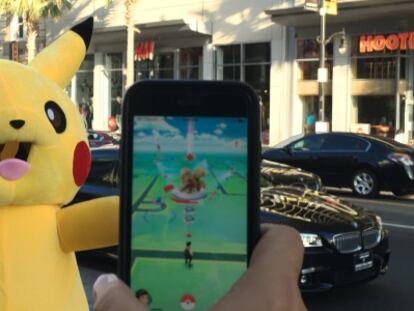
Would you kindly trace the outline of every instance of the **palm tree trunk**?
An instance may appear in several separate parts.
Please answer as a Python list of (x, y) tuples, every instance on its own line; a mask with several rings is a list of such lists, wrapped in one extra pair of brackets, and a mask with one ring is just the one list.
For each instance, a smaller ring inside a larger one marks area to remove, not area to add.
[(37, 22), (30, 19), (26, 19), (27, 37), (27, 41), (26, 45), (27, 51), (27, 60), (29, 64), (34, 58), (37, 52), (36, 41), (38, 34), (38, 24)]
[(133, 12), (133, 6), (136, 0), (125, 0), (125, 20), (127, 28), (127, 40), (126, 63), (126, 86), (127, 88), (134, 83), (134, 23), (132, 14)]

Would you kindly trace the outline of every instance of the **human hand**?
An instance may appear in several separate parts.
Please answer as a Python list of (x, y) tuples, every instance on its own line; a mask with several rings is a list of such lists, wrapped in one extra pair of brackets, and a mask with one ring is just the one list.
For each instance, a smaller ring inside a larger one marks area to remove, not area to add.
[(93, 310), (98, 311), (148, 311), (148, 309), (134, 297), (130, 290), (122, 281), (118, 279), (116, 275), (112, 274), (105, 274), (98, 277), (93, 286), (94, 303)]
[(230, 290), (210, 311), (222, 311), (235, 310), (242, 311), (246, 310), (286, 311), (299, 311), (306, 310), (298, 285), (299, 274), (302, 266), (304, 250), (302, 241), (297, 231), (290, 227), (278, 225), (261, 225), (262, 236), (252, 255), (249, 268), (246, 272), (233, 286)]
[[(253, 310), (262, 311), (299, 311), (306, 310), (298, 286), (298, 280), (303, 258), (303, 244), (297, 231), (287, 226), (271, 225), (262, 225), (262, 236), (252, 255), (249, 268), (246, 272), (233, 286), (230, 290), (210, 311)], [(120, 310), (127, 311), (144, 311), (148, 309), (134, 297), (128, 287), (114, 275), (101, 275), (94, 284), (95, 311), (116, 311)]]

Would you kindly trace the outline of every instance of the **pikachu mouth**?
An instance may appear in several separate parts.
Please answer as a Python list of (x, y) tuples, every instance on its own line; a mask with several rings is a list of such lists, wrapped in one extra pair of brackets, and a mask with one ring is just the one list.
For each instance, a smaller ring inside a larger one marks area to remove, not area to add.
[(27, 161), (28, 158), (30, 153), (31, 145), (33, 144), (26, 142), (7, 142), (4, 144), (0, 144), (0, 161), (11, 159), (16, 158), (14, 159), (19, 159), (23, 161)]
[(10, 142), (7, 142), (3, 144), (0, 144), (0, 177), (7, 180), (12, 181), (18, 180), (27, 174), (31, 167), (29, 163), (27, 162), (29, 157), (32, 144), (28, 142), (19, 142), (14, 141)]

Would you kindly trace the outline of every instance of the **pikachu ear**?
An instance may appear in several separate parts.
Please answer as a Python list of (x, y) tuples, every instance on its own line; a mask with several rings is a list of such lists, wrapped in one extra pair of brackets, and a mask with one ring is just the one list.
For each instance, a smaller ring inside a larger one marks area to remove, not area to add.
[(54, 81), (63, 88), (68, 84), (78, 69), (85, 56), (91, 37), (93, 29), (93, 17), (89, 17), (89, 18), (77, 25), (61, 36), (50, 45), (41, 51), (33, 60), (30, 64), (30, 66), (50, 79)]

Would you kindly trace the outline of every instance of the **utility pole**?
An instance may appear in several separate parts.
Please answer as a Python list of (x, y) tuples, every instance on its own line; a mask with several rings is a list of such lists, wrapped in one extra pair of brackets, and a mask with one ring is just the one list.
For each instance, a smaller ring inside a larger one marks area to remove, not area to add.
[[(323, 131), (329, 131), (329, 124), (326, 123), (325, 113), (326, 109), (325, 97), (326, 89), (326, 84), (328, 81), (328, 70), (326, 67), (326, 45), (331, 42), (334, 37), (341, 34), (343, 38), (345, 38), (345, 34), (344, 30), (333, 34), (326, 40), (326, 15), (337, 15), (337, 0), (305, 0), (304, 9), (311, 11), (318, 12), (320, 16), (320, 36), (317, 37), (317, 40), (320, 46), (320, 54), (319, 58), (320, 64), (318, 70), (318, 80), (319, 110), (319, 121), (322, 125)], [(346, 44), (346, 39), (343, 39), (343, 43)]]
[(326, 55), (325, 57), (326, 49), (326, 16), (325, 7), (320, 7), (321, 25), (320, 49), (320, 66), (318, 71), (319, 93), (319, 120), (325, 123), (325, 89), (326, 83), (328, 79), (328, 75), (327, 70), (325, 65), (326, 63)]

